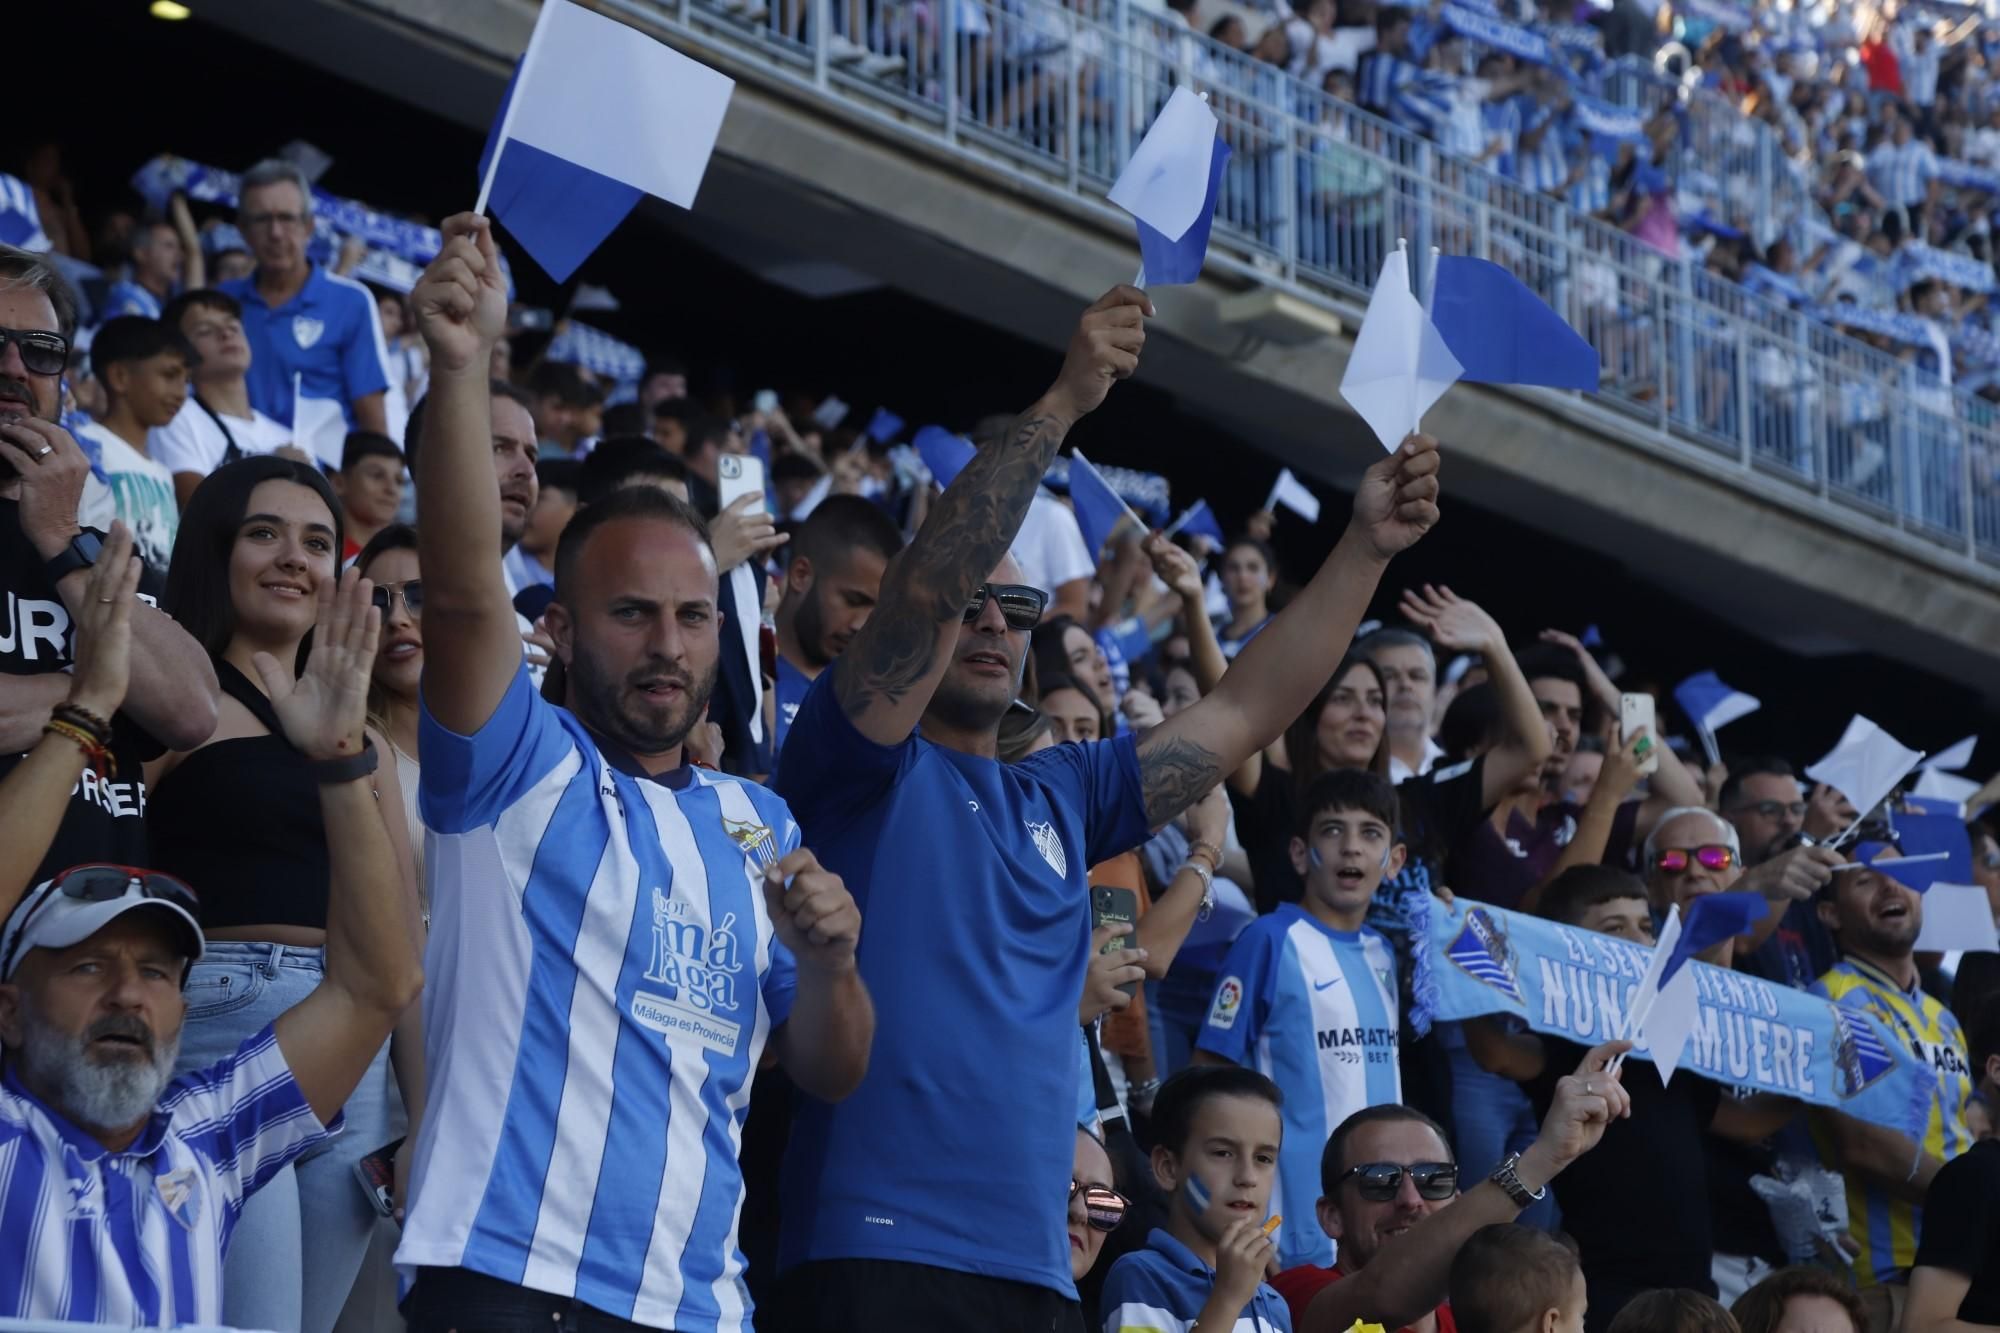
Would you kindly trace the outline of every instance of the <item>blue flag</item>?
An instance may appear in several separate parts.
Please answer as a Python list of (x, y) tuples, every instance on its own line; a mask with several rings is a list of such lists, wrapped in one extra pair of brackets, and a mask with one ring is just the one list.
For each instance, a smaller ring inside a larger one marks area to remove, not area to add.
[(866, 434), (879, 444), (886, 445), (901, 435), (905, 425), (904, 419), (885, 408), (878, 408), (870, 420), (866, 428)]
[(1663, 989), (1679, 968), (1708, 948), (1746, 933), (1762, 920), (1768, 909), (1767, 899), (1759, 892), (1724, 892), (1704, 894), (1694, 900), (1683, 922), (1681, 932), (1662, 970), (1658, 985)]
[(1070, 498), (1085, 542), (1094, 560), (1123, 520), (1130, 518), (1137, 522), (1130, 509), (1079, 451), (1074, 457), (1069, 472)]
[(1603, 646), (1603, 639), (1599, 626), (1592, 624), (1585, 627), (1579, 640), (1584, 647), (1593, 649)]
[(964, 438), (936, 425), (928, 425), (918, 429), (913, 442), (918, 454), (940, 488), (947, 487), (975, 454), (974, 446)]
[(1530, 384), (1595, 391), (1599, 385), (1600, 365), (1597, 351), (1512, 273), (1495, 263), (1468, 257), (1440, 256), (1436, 262), (1431, 318), (1443, 341), (1462, 366), (1464, 380), (1500, 384)]
[(1218, 546), (1224, 545), (1226, 541), (1221, 525), (1205, 499), (1199, 499), (1180, 515), (1173, 526), (1174, 530), (1205, 536)]
[(1914, 814), (1898, 812), (1893, 818), (1902, 857), (1860, 858), (1880, 872), (1921, 893), (1936, 883), (1973, 884), (1972, 849), (1966, 827), (1955, 814)]
[(1231, 151), (1228, 144), (1218, 136), (1210, 163), (1207, 189), (1199, 215), (1177, 242), (1135, 218), (1146, 286), (1184, 285), (1197, 281), (1204, 263), (1220, 186)]
[[(563, 284), (635, 208), (644, 191), (515, 139), (508, 140), (495, 173), (488, 208), (554, 281)], [(478, 165), (479, 179), (485, 178), (521, 72), (518, 63), (492, 125)]]

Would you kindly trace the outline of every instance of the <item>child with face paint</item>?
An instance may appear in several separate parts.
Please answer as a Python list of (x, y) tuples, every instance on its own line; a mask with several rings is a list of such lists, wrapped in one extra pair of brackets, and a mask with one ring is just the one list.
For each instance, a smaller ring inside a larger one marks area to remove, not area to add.
[(1169, 1079), (1157, 1095), (1151, 1120), (1159, 1141), (1151, 1154), (1155, 1181), (1169, 1199), (1167, 1224), (1150, 1232), (1145, 1248), (1123, 1255), (1108, 1273), (1100, 1302), (1105, 1333), (1211, 1333), (1292, 1333), (1291, 1317), (1281, 1297), (1262, 1280), (1276, 1253), (1270, 1234), (1281, 1219), (1268, 1213), (1284, 1129), (1279, 1113), (1284, 1099), (1276, 1084), (1254, 1071), (1233, 1067), (1191, 1067)]
[(1333, 1265), (1335, 1244), (1315, 1222), (1322, 1150), (1333, 1128), (1364, 1107), (1401, 1101), (1398, 1061), (1398, 994), (1395, 953), (1386, 938), (1363, 923), (1376, 888), (1402, 867), (1406, 851), (1396, 836), (1396, 793), (1384, 777), (1358, 769), (1335, 769), (1314, 779), (1301, 803), (1303, 822), (1291, 844), (1292, 861), (1305, 882), (1302, 902), (1282, 906), (1246, 927), (1227, 955), (1193, 1062), (1252, 1066), (1283, 1090), (1284, 1149), (1272, 1208), (1286, 1219), (1276, 1238), (1282, 1267)]

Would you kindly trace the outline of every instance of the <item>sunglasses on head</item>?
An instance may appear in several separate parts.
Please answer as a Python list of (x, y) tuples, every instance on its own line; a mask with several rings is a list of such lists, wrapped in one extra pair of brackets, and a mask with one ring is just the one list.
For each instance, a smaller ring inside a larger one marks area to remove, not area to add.
[(385, 619), (389, 616), (394, 598), (399, 595), (408, 614), (414, 617), (421, 613), (423, 602), (423, 588), (421, 579), (412, 579), (399, 584), (379, 584), (372, 590), (371, 601), (374, 607), (380, 611)]
[(1667, 873), (1683, 873), (1696, 864), (1706, 869), (1717, 872), (1726, 871), (1736, 863), (1736, 853), (1728, 846), (1711, 844), (1690, 849), (1680, 848), (1663, 849), (1655, 857), (1655, 868)]
[(1026, 585), (998, 584), (987, 583), (975, 590), (964, 614), (964, 622), (969, 624), (977, 620), (982, 613), (990, 596), (997, 601), (1008, 628), (1017, 631), (1033, 630), (1039, 623), (1048, 601), (1048, 594), (1041, 589)]
[(1344, 1173), (1336, 1185), (1350, 1178), (1355, 1178), (1358, 1192), (1363, 1199), (1374, 1202), (1389, 1202), (1398, 1196), (1404, 1175), (1408, 1174), (1420, 1198), (1431, 1201), (1450, 1199), (1456, 1192), (1457, 1164), (1444, 1162), (1418, 1163), (1406, 1166), (1398, 1163), (1379, 1162), (1356, 1165)]
[(1104, 1186), (1087, 1185), (1073, 1178), (1070, 1184), (1068, 1199), (1073, 1202), (1080, 1191), (1084, 1195), (1088, 1225), (1101, 1232), (1111, 1232), (1119, 1226), (1129, 1206), (1129, 1200), (1114, 1190)]
[(46, 331), (28, 331), (0, 328), (0, 354), (4, 354), (5, 347), (10, 343), (19, 349), (23, 365), (29, 373), (46, 376), (60, 374), (66, 368), (70, 349), (69, 341), (58, 333)]
[(136, 888), (142, 898), (172, 903), (199, 919), (199, 901), (191, 889), (175, 877), (143, 869), (108, 863), (88, 863), (72, 867), (56, 875), (37, 898), (22, 908), (18, 930), (6, 957), (0, 959), (0, 976), (6, 976), (22, 940), (27, 938), (34, 915), (58, 894), (76, 901), (98, 903), (117, 900)]

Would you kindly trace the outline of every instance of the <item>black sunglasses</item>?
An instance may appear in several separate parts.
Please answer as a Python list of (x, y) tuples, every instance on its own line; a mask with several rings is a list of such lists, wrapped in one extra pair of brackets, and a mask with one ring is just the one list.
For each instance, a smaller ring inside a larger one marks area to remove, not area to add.
[(47, 376), (61, 374), (67, 366), (70, 347), (68, 340), (58, 333), (46, 331), (28, 331), (0, 328), (0, 355), (4, 355), (5, 346), (10, 343), (19, 348), (24, 368), (30, 373)]
[(1068, 1198), (1073, 1202), (1080, 1191), (1084, 1194), (1088, 1225), (1101, 1232), (1109, 1233), (1119, 1226), (1129, 1206), (1129, 1200), (1114, 1190), (1106, 1187), (1086, 1185), (1072, 1178)]
[(1453, 1163), (1442, 1162), (1420, 1163), (1408, 1165), (1378, 1162), (1358, 1165), (1343, 1173), (1336, 1185), (1351, 1177), (1356, 1179), (1357, 1189), (1362, 1199), (1374, 1202), (1386, 1202), (1397, 1198), (1403, 1177), (1407, 1172), (1421, 1199), (1436, 1201), (1452, 1198), (1456, 1191), (1458, 1167)]
[(390, 613), (394, 598), (399, 594), (406, 610), (413, 617), (420, 615), (423, 603), (423, 588), (421, 579), (412, 579), (399, 584), (379, 584), (371, 592), (371, 602), (386, 620)]
[(177, 878), (153, 871), (110, 863), (88, 863), (74, 866), (56, 875), (35, 900), (20, 909), (19, 927), (5, 957), (0, 959), (0, 978), (7, 975), (22, 941), (26, 939), (34, 915), (58, 893), (73, 900), (91, 903), (112, 901), (125, 896), (136, 887), (141, 898), (173, 903), (199, 919), (199, 902), (193, 891)]
[(1008, 628), (1017, 631), (1033, 630), (1039, 623), (1049, 599), (1048, 594), (1041, 589), (1026, 585), (998, 584), (987, 583), (975, 590), (964, 614), (964, 622), (970, 624), (979, 618), (989, 597), (997, 600)]

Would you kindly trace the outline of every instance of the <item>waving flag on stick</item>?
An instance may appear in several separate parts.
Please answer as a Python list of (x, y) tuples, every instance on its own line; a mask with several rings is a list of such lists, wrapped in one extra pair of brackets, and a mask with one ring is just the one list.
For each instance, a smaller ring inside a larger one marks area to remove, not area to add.
[(1101, 553), (1105, 545), (1128, 519), (1142, 535), (1149, 527), (1110, 486), (1081, 452), (1075, 451), (1069, 474), (1070, 497), (1081, 533), (1094, 558)]
[(1761, 706), (1760, 700), (1725, 685), (1713, 671), (1705, 671), (1687, 678), (1674, 688), (1674, 697), (1694, 724), (1711, 766), (1721, 761), (1716, 734), (1721, 727), (1757, 711)]
[(1398, 247), (1386, 257), (1340, 385), (1341, 396), (1369, 424), (1387, 451), (1394, 452), (1406, 435), (1415, 432), (1424, 414), (1462, 374), (1462, 368), (1411, 290), (1407, 246), (1399, 240)]
[(1230, 152), (1219, 137), (1217, 120), (1206, 99), (1183, 86), (1175, 89), (1110, 190), (1108, 198), (1136, 218), (1143, 259), (1134, 286), (1183, 284), (1196, 281), (1204, 261), (1220, 181)]
[(685, 208), (691, 207), (720, 130), (734, 81), (621, 23), (566, 0), (544, 0), (533, 31), (517, 66), (480, 161), (481, 185), (475, 212), (492, 212), (556, 282), (565, 282), (647, 193)]
[(1834, 841), (1843, 841), (1925, 756), (1921, 751), (1909, 749), (1870, 720), (1858, 714), (1852, 718), (1840, 742), (1826, 756), (1805, 770), (1807, 778), (1824, 783), (1848, 798), (1858, 812), (1855, 822)]

